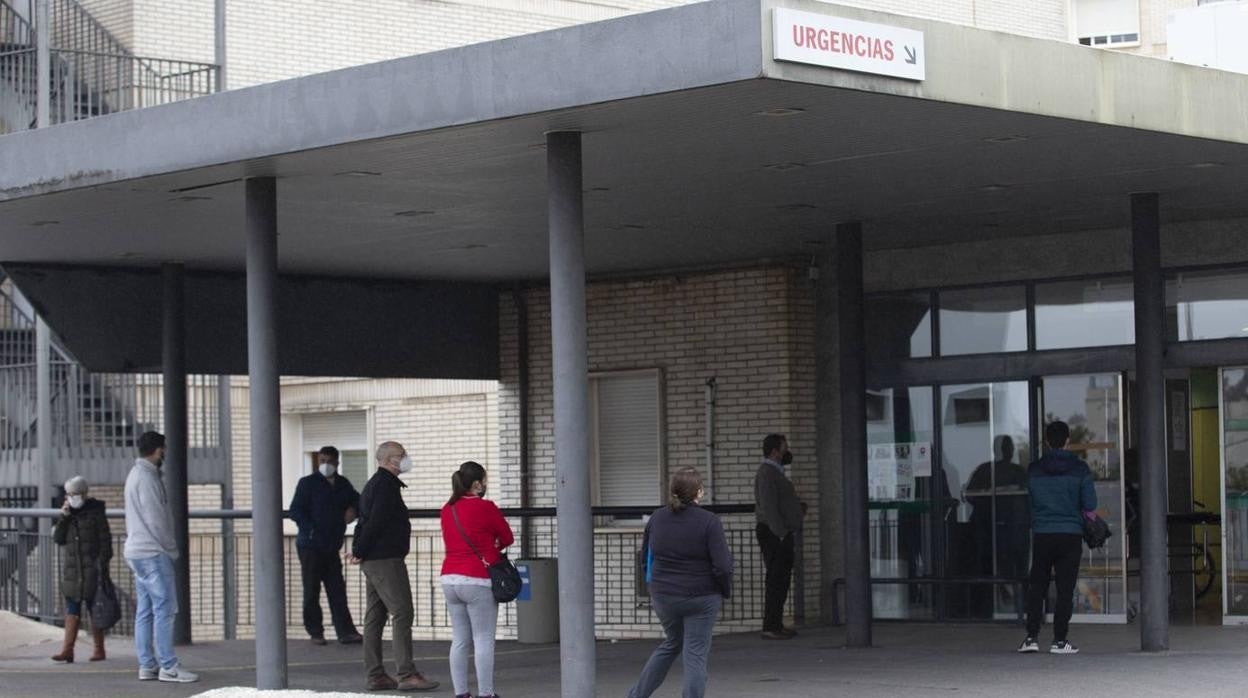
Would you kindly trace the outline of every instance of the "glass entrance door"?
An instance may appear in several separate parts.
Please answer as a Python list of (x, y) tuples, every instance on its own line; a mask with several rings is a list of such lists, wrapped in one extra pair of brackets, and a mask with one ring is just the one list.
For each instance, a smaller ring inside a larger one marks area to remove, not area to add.
[[(1115, 534), (1102, 549), (1092, 550), (1085, 549), (1075, 593), (1074, 622), (1127, 622), (1126, 577), (1126, 545), (1122, 470), (1123, 458), (1123, 422), (1122, 377), (1118, 373), (1044, 377), (1039, 382), (1039, 414), (1041, 418), (1037, 433), (1043, 434), (1045, 425), (1057, 420), (1065, 421), (1071, 428), (1071, 450), (1088, 463), (1094, 477), (1098, 503), (1097, 514), (1109, 523)], [(1050, 588), (1050, 601), (1055, 592)]]
[(1222, 368), (1220, 378), (1220, 402), (1222, 418), (1221, 442), (1222, 462), (1223, 522), (1222, 531), (1223, 603), (1224, 622), (1230, 624), (1248, 624), (1248, 367)]

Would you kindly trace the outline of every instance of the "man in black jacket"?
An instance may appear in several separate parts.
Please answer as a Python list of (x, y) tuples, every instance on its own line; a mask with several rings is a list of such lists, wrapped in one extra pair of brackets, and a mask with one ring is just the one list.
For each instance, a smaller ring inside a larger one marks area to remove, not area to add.
[(318, 471), (299, 480), (289, 508), (291, 518), (299, 528), (296, 546), (301, 568), (304, 624), (313, 644), (325, 645), (323, 617), (320, 601), (320, 588), (324, 586), (338, 640), (344, 645), (362, 642), (348, 607), (340, 555), (347, 524), (355, 520), (359, 495), (349, 480), (339, 472), (340, 451), (332, 446), (324, 446), (318, 453)]
[[(405, 558), (409, 552), (411, 527), (401, 490), (406, 487), (398, 475), (411, 471), (412, 463), (403, 446), (396, 442), (385, 442), (379, 446), (376, 455), (378, 469), (365, 486), (360, 498), (359, 519), (355, 532), (350, 563), (360, 565), (366, 580), (366, 609), (364, 635), (364, 649), (368, 690), (433, 690), (440, 684), (425, 678), (416, 668), (412, 658), (411, 628), (414, 615), (410, 584)], [(392, 643), (397, 665), (397, 681), (385, 673), (381, 639), (388, 614), (392, 620)]]

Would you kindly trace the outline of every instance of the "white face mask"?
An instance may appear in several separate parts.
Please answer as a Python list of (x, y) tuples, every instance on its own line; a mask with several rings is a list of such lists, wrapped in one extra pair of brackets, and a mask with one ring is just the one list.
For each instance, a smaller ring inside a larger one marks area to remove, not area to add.
[(410, 458), (405, 455), (400, 461), (398, 467), (400, 473), (406, 473), (410, 472), (413, 468), (413, 464)]
[(80, 495), (70, 495), (68, 498), (69, 503), (71, 508), (77, 509), (82, 507), (84, 503), (84, 498)]
[(333, 476), (336, 472), (337, 466), (331, 463), (321, 463), (319, 466), (319, 472), (326, 478)]

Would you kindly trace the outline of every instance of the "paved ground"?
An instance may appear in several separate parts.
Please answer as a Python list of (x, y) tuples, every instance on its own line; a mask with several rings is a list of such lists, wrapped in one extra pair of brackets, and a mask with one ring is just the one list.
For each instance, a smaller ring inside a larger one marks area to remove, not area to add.
[[(1021, 637), (1017, 628), (973, 625), (880, 624), (876, 630), (876, 648), (846, 651), (840, 629), (808, 629), (791, 642), (766, 642), (751, 634), (716, 638), (711, 660), (712, 679), (708, 696), (735, 698), (922, 697), (983, 696), (1082, 698), (1114, 696), (1248, 696), (1248, 628), (1177, 627), (1172, 630), (1171, 652), (1153, 655), (1139, 653), (1137, 626), (1076, 626), (1071, 639), (1084, 649), (1080, 656), (1017, 655), (1012, 651)], [(202, 673), (201, 683), (184, 686), (137, 682), (132, 648), (126, 640), (111, 641), (109, 661), (56, 667), (45, 658), (56, 650), (51, 641), (15, 646), (0, 645), (0, 696), (65, 696), (99, 698), (118, 696), (191, 696), (221, 687), (254, 685), (253, 645), (246, 641), (206, 643), (179, 650), (185, 665)], [(290, 688), (329, 692), (362, 692), (362, 664), (360, 647), (315, 647), (302, 640), (290, 642)], [(496, 688), (507, 698), (558, 696), (559, 648), (500, 643)], [(652, 642), (599, 643), (598, 696), (624, 696), (653, 646)], [(444, 643), (416, 643), (420, 668), (445, 684), (432, 695), (450, 696)], [(657, 696), (680, 696), (679, 671), (675, 670)]]

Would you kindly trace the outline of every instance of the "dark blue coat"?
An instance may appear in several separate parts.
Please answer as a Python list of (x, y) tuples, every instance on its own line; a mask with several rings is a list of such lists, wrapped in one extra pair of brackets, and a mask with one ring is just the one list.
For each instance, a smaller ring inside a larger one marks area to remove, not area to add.
[(290, 505), (290, 517), (298, 525), (297, 548), (332, 552), (342, 547), (346, 529), (345, 513), (348, 508), (355, 509), (358, 514), (359, 495), (348, 479), (339, 474), (332, 480), (317, 473), (300, 478)]
[(1098, 502), (1092, 474), (1088, 465), (1073, 453), (1062, 449), (1054, 449), (1045, 454), (1040, 460), (1032, 463), (1028, 469), (1029, 490), (1032, 512), (1032, 532), (1037, 533), (1051, 533), (1082, 534), (1083, 512), (1096, 510)]

